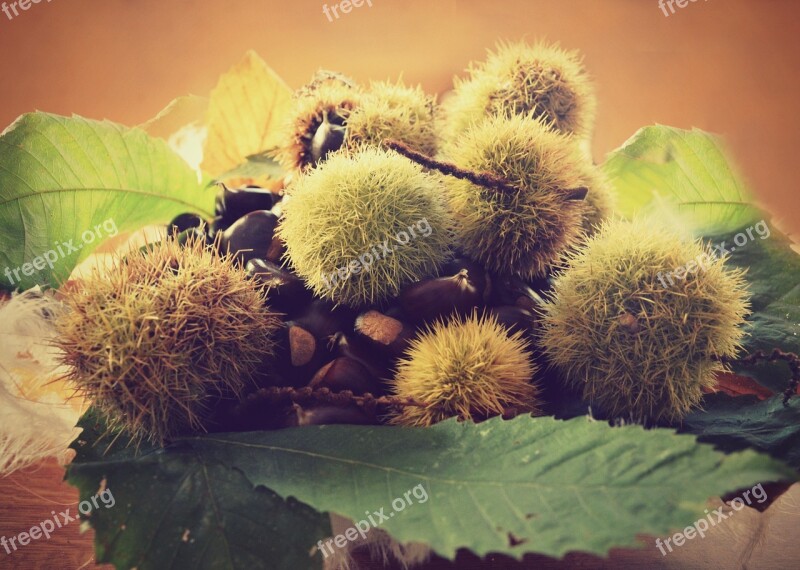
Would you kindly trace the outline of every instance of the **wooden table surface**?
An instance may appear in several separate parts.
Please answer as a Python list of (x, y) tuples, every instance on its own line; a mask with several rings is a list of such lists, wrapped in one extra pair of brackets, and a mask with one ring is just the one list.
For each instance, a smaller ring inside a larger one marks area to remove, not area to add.
[[(77, 513), (78, 491), (64, 482), (64, 467), (54, 460), (48, 460), (12, 474), (0, 480), (0, 537), (13, 537), (42, 521), (53, 518), (53, 512), (57, 514), (70, 507), (70, 515)], [(94, 562), (92, 542), (94, 533), (89, 529), (81, 535), (81, 523), (77, 520), (53, 532), (48, 541), (43, 537), (8, 553), (0, 546), (0, 568), (25, 570), (46, 569), (113, 568), (107, 565), (97, 566)]]

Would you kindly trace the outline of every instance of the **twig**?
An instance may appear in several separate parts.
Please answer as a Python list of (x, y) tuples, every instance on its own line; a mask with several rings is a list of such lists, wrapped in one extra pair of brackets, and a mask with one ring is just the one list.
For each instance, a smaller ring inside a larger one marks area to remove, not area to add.
[[(477, 172), (461, 168), (450, 162), (440, 161), (420, 152), (414, 150), (404, 143), (396, 140), (386, 140), (383, 145), (424, 167), (460, 179), (466, 180), (485, 188), (514, 194), (519, 193), (520, 188), (512, 184), (505, 179), (489, 172)], [(589, 191), (588, 187), (579, 187), (565, 191), (564, 199), (579, 201), (584, 200)]]
[(424, 407), (428, 405), (409, 398), (403, 398), (395, 396), (382, 396), (378, 397), (370, 393), (365, 393), (361, 395), (356, 395), (351, 391), (347, 390), (339, 392), (334, 392), (327, 388), (320, 388), (316, 389), (309, 387), (296, 388), (292, 387), (270, 387), (262, 388), (250, 395), (247, 399), (265, 399), (273, 401), (289, 401), (300, 405), (309, 403), (342, 406), (354, 404), (372, 413), (378, 406), (389, 407), (407, 407), (411, 406)]
[[(288, 401), (297, 404), (325, 404), (337, 406), (355, 405), (374, 415), (377, 407), (426, 407), (430, 405), (413, 399), (396, 396), (376, 396), (370, 393), (356, 395), (351, 391), (334, 392), (327, 388), (315, 389), (307, 386), (300, 388), (285, 386), (262, 388), (246, 397), (251, 401), (263, 399), (275, 402)], [(789, 384), (784, 392), (783, 405), (787, 406), (791, 396), (796, 395), (800, 380), (800, 356), (775, 348), (769, 355), (760, 350), (740, 358), (714, 357), (714, 360), (727, 364), (738, 364), (752, 367), (763, 361), (771, 362), (781, 360), (787, 362), (792, 374)], [(513, 408), (507, 408), (502, 415), (507, 419), (515, 417), (519, 412)]]
[(518, 193), (520, 189), (500, 177), (488, 172), (475, 172), (461, 168), (450, 162), (440, 161), (412, 149), (404, 143), (394, 140), (387, 140), (383, 142), (386, 147), (425, 167), (459, 179), (467, 180), (477, 185), (490, 189), (513, 193)]
[[(334, 392), (327, 388), (320, 388), (316, 389), (309, 387), (296, 388), (292, 387), (269, 387), (260, 389), (246, 397), (250, 401), (263, 399), (274, 402), (287, 401), (300, 405), (307, 404), (324, 404), (338, 406), (356, 405), (364, 409), (369, 414), (374, 415), (377, 407), (428, 407), (428, 404), (409, 398), (394, 396), (376, 396), (370, 393), (356, 395), (351, 391)], [(511, 419), (519, 415), (519, 409), (512, 407), (503, 410), (502, 417), (506, 419)]]

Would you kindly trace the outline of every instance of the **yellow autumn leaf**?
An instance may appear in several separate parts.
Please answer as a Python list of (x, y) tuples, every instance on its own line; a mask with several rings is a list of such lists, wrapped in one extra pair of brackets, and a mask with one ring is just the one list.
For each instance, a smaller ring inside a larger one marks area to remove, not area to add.
[(202, 166), (203, 171), (214, 176), (230, 170), (246, 161), (247, 157), (276, 147), (278, 131), (290, 104), (292, 90), (254, 51), (248, 51), (243, 60), (222, 76), (211, 94), (205, 122), (207, 129)]
[(209, 105), (209, 98), (193, 95), (186, 95), (175, 99), (154, 117), (138, 127), (152, 136), (161, 138), (198, 173), (198, 180), (202, 179), (200, 168), (203, 157), (203, 149), (207, 133), (205, 121)]
[(166, 140), (185, 127), (192, 124), (202, 126), (208, 111), (209, 103), (208, 98), (195, 95), (187, 95), (176, 98), (172, 101), (154, 117), (138, 126), (152, 136)]

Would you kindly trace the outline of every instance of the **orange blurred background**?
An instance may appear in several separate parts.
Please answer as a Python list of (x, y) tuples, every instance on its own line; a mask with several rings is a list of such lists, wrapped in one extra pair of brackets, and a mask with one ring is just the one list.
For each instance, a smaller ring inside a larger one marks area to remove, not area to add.
[(600, 103), (594, 153), (598, 161), (642, 126), (656, 122), (686, 128), (693, 126), (724, 134), (744, 172), (762, 202), (796, 233), (800, 228), (800, 202), (795, 198), (800, 162), (794, 153), (800, 144), (800, 115), (797, 111), (800, 1), (792, 0), (696, 0), (666, 18), (654, 0), (374, 0), (331, 22), (323, 13), (324, 0), (229, 0), (225, 1), (153, 0), (42, 0), (12, 20), (0, 13), (0, 74), (4, 77), (0, 121), (5, 126), (21, 113), (36, 109), (137, 124), (149, 119), (175, 97), (186, 93), (207, 94), (220, 75), (252, 47), (294, 87), (303, 84), (319, 66), (341, 71), (359, 80), (395, 78), (401, 75), (433, 92), (445, 91), (470, 60), (479, 58), (499, 39), (547, 37), (584, 52), (588, 68), (596, 79)]

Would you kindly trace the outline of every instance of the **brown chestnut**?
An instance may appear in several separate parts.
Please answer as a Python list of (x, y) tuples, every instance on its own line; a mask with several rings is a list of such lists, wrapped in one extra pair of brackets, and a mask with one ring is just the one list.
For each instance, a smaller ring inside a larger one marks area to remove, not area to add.
[(327, 388), (334, 392), (339, 392), (348, 390), (358, 395), (374, 391), (378, 384), (377, 379), (370, 374), (368, 370), (357, 361), (347, 357), (339, 357), (326, 364), (315, 373), (308, 385), (314, 389)]
[(528, 310), (537, 314), (544, 302), (541, 296), (530, 286), (522, 280), (516, 277), (494, 278), (492, 290), (489, 301), (493, 305), (514, 305)]
[(355, 321), (355, 331), (372, 345), (391, 358), (400, 357), (408, 348), (411, 340), (416, 336), (416, 331), (413, 326), (398, 319), (375, 310), (369, 310), (359, 315)]
[(223, 253), (231, 252), (243, 264), (254, 258), (265, 258), (269, 250), (278, 221), (278, 217), (271, 212), (264, 210), (259, 210), (247, 214), (235, 222), (222, 233), (220, 248)]
[(485, 301), (488, 297), (491, 289), (491, 281), (489, 272), (480, 264), (466, 257), (457, 257), (444, 264), (441, 271), (441, 275), (454, 275), (458, 274), (463, 270), (467, 270), (470, 282), (477, 288)]
[(271, 210), (280, 198), (267, 189), (253, 186), (233, 189), (227, 187), (224, 183), (219, 183), (220, 188), (216, 197), (215, 210), (216, 215), (221, 217), (228, 225), (232, 224), (242, 217), (251, 212), (262, 210)]
[(326, 344), (310, 331), (293, 321), (285, 322), (277, 335), (277, 346), (274, 365), (278, 373), (288, 381), (288, 385), (297, 386), (305, 386), (311, 378), (326, 362), (330, 361), (333, 357)]
[(522, 332), (527, 335), (532, 333), (536, 325), (536, 318), (531, 311), (515, 305), (501, 305), (488, 308), (487, 310), (490, 315), (494, 315), (497, 319), (498, 323), (504, 326), (511, 332)]
[(266, 288), (268, 301), (273, 308), (282, 311), (300, 310), (308, 304), (312, 297), (311, 291), (305, 287), (304, 281), (293, 273), (266, 260), (255, 258), (247, 262), (246, 268), (247, 274), (261, 286)]
[(452, 313), (467, 314), (474, 308), (483, 305), (483, 295), (473, 281), (468, 269), (461, 269), (457, 274), (447, 277), (434, 278), (414, 283), (407, 287), (400, 293), (399, 300), (404, 313), (413, 321), (418, 323), (429, 322)]

